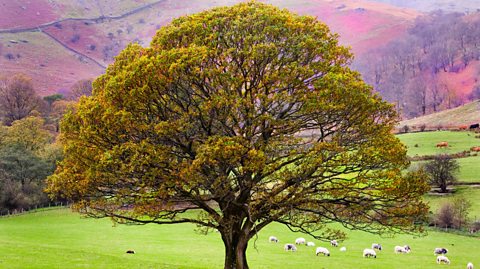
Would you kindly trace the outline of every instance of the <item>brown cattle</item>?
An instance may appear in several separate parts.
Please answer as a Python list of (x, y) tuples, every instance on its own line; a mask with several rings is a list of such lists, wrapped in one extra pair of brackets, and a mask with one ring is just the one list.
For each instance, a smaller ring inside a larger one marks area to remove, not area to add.
[(449, 142), (443, 141), (436, 144), (436, 146), (437, 148), (448, 147), (448, 143)]
[(475, 147), (471, 147), (470, 150), (476, 152), (480, 152), (480, 146), (473, 146)]

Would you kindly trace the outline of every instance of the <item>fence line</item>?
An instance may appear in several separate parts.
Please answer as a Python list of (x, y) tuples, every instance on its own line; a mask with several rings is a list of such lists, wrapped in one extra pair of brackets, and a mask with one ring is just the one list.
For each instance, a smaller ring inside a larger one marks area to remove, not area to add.
[(0, 211), (0, 218), (7, 218), (7, 217), (23, 215), (28, 214), (44, 211), (47, 211), (56, 209), (60, 207), (68, 208), (70, 205), (69, 203), (59, 202), (54, 202), (56, 203), (51, 203), (38, 205), (25, 209), (24, 208), (20, 209), (8, 210)]

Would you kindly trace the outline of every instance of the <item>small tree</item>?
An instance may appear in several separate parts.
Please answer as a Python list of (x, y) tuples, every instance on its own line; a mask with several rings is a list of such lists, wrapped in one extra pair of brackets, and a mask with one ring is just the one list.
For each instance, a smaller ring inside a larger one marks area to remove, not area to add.
[(455, 223), (454, 223), (456, 228), (460, 229), (464, 227), (468, 224), (468, 219), (469, 211), (472, 205), (470, 201), (463, 197), (458, 197), (453, 200), (453, 206), (455, 219)]
[(429, 180), (430, 184), (439, 187), (441, 193), (447, 192), (447, 187), (457, 181), (457, 179), (455, 176), (459, 169), (459, 165), (457, 161), (446, 154), (439, 154), (434, 157), (434, 159), (429, 162), (425, 166), (425, 170), (429, 176)]
[(449, 202), (447, 202), (442, 205), (439, 210), (437, 216), (437, 222), (439, 226), (446, 229), (447, 228), (453, 228), (455, 219), (454, 214), (454, 209), (453, 205)]
[(62, 94), (54, 94), (47, 96), (43, 97), (43, 100), (46, 101), (49, 106), (50, 108), (54, 102), (60, 100), (62, 100), (64, 98)]
[[(383, 101), (361, 80), (361, 76), (348, 68), (351, 56), (347, 49), (338, 45), (337, 37), (313, 17), (300, 16), (257, 2), (249, 2), (230, 7), (219, 8), (174, 20), (171, 25), (160, 28), (149, 48), (131, 44), (119, 55), (103, 76), (96, 80), (92, 98), (82, 98), (76, 111), (68, 113), (61, 124), (65, 148), (65, 156), (54, 176), (50, 177), (48, 191), (55, 195), (62, 195), (76, 202), (75, 208), (88, 216), (107, 217), (122, 223), (155, 223), (159, 224), (194, 223), (206, 230), (217, 229), (225, 246), (225, 268), (248, 268), (246, 253), (249, 240), (269, 224), (275, 222), (324, 240), (345, 237), (343, 232), (329, 229), (328, 223), (339, 222), (345, 227), (377, 233), (420, 231), (419, 221), (424, 219), (428, 209), (421, 197), (429, 188), (425, 178), (419, 173), (401, 173), (408, 165), (405, 148), (391, 132), (399, 120), (391, 105)], [(300, 135), (313, 132), (314, 136), (304, 140)]]

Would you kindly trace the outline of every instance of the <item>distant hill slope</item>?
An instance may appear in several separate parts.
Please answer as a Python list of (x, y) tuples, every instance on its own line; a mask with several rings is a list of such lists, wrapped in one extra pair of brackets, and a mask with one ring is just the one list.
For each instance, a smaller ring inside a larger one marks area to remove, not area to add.
[[(130, 42), (138, 42), (146, 47), (155, 33), (160, 27), (169, 23), (173, 18), (202, 11), (217, 6), (233, 5), (243, 0), (195, 0), (189, 1), (167, 0), (120, 0), (116, 1), (104, 0), (0, 0), (0, 75), (10, 75), (17, 72), (22, 72), (32, 77), (39, 94), (44, 95), (66, 91), (77, 80), (96, 77), (104, 72), (106, 66), (112, 62), (114, 57)], [(403, 35), (415, 18), (420, 14), (416, 11), (363, 0), (265, 0), (264, 2), (302, 14), (317, 16), (319, 20), (326, 22), (333, 31), (339, 33), (341, 43), (352, 47), (356, 57), (367, 50), (384, 44)]]
[(401, 7), (406, 7), (416, 9), (420, 11), (428, 12), (440, 9), (451, 12), (453, 11), (460, 12), (473, 12), (480, 8), (480, 4), (478, 0), (372, 0), (374, 1), (381, 2)]
[(480, 100), (478, 100), (459, 107), (454, 108), (431, 114), (424, 116), (402, 121), (399, 123), (398, 127), (401, 128), (406, 125), (411, 128), (416, 129), (420, 126), (425, 125), (427, 129), (438, 128), (436, 127), (449, 128), (458, 128), (462, 126), (468, 126), (472, 124), (480, 122)]

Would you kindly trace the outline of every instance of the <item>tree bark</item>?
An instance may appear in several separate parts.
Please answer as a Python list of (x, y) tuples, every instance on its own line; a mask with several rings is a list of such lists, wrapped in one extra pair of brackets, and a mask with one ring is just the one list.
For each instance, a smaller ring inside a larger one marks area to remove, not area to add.
[(222, 235), (222, 239), (224, 243), (225, 247), (225, 258), (224, 269), (249, 269), (246, 257), (246, 251), (248, 244), (248, 238), (245, 236), (241, 236), (230, 231), (230, 235)]
[(447, 191), (447, 184), (445, 183), (441, 183), (440, 185), (441, 193), (446, 193)]

